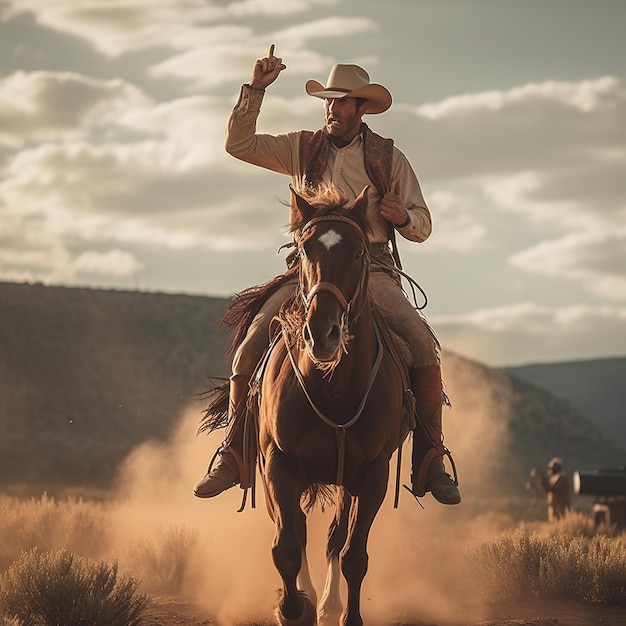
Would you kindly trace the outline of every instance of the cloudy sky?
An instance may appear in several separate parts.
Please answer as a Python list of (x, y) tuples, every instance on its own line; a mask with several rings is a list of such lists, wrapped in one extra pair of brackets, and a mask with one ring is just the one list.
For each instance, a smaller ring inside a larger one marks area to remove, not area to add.
[(335, 62), (357, 62), (394, 94), (392, 110), (366, 119), (374, 130), (392, 138), (413, 164), (433, 215), (434, 233), (426, 243), (401, 245), (404, 268), (421, 283), (430, 298), (426, 313), (446, 348), (493, 366), (626, 355), (626, 2), (615, 0), (0, 0), (0, 280), (226, 296), (283, 271), (284, 257), (276, 252), (285, 241), (287, 178), (237, 161), (223, 151), (225, 124), (241, 84), (249, 79), (252, 66), (272, 42), (288, 67), (267, 93), (258, 130), (271, 133), (321, 126), (323, 104), (303, 92), (309, 77), (324, 83)]

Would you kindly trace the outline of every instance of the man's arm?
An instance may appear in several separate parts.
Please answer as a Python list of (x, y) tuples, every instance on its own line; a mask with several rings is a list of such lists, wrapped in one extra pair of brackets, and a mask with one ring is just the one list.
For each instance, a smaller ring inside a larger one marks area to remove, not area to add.
[(295, 171), (294, 155), (297, 155), (297, 132), (275, 136), (256, 133), (256, 125), (264, 95), (264, 89), (271, 84), (285, 67), (281, 59), (273, 56), (274, 45), (271, 44), (268, 57), (257, 60), (253, 68), (250, 84), (242, 86), (238, 100), (229, 118), (225, 143), (225, 148), (228, 153), (241, 160), (284, 174), (292, 175)]
[(403, 237), (411, 241), (423, 242), (430, 236), (432, 229), (432, 222), (430, 212), (425, 201), (417, 178), (411, 166), (403, 153), (394, 147), (394, 161), (392, 171), (392, 183), (391, 190), (381, 199), (381, 215), (390, 222)]

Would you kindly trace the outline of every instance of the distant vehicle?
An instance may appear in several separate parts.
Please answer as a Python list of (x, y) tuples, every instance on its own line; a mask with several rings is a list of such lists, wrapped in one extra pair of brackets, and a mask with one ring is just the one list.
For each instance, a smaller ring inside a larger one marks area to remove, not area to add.
[(572, 478), (574, 493), (582, 495), (592, 495), (596, 497), (593, 508), (594, 523), (596, 526), (605, 525), (610, 526), (614, 525), (619, 529), (626, 528), (626, 466), (620, 469), (603, 469), (574, 471)]

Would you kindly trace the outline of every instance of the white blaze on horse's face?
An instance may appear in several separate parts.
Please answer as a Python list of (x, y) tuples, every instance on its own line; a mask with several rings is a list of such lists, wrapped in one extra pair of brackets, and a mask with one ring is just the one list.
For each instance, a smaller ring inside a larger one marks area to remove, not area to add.
[(342, 236), (333, 229), (330, 229), (323, 234), (319, 237), (319, 241), (329, 250), (334, 246), (338, 244), (342, 241)]

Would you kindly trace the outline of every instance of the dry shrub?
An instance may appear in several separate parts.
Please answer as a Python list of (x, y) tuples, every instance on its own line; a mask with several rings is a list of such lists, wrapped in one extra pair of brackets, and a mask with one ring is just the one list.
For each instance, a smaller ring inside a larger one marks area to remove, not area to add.
[(517, 600), (533, 597), (559, 597), (601, 603), (626, 603), (626, 544), (622, 538), (602, 534), (588, 535), (589, 528), (583, 519), (570, 517), (542, 532), (523, 528), (504, 532), (493, 540), (486, 541), (471, 549), (468, 554), (483, 595), (492, 600), (502, 599)]
[(0, 571), (4, 570), (24, 552), (36, 547), (43, 551), (54, 550), (64, 548), (82, 555), (97, 558), (103, 555), (108, 541), (106, 521), (102, 505), (94, 502), (85, 502), (81, 499), (71, 499), (60, 502), (44, 494), (38, 499), (34, 498), (23, 500), (0, 495)]
[(626, 550), (621, 542), (615, 539), (600, 534), (590, 538), (581, 536), (557, 541), (553, 553), (548, 553), (541, 559), (538, 580), (540, 595), (551, 597), (571, 597), (597, 603), (626, 603)]
[(604, 525), (596, 526), (592, 517), (584, 513), (575, 511), (568, 511), (562, 519), (554, 523), (540, 525), (540, 531), (546, 534), (558, 535), (564, 537), (593, 537), (597, 535), (601, 535), (614, 537), (618, 534), (615, 525), (611, 526)]
[(117, 564), (110, 565), (104, 562), (95, 562), (76, 556), (65, 550), (50, 552), (40, 552), (35, 549), (23, 554), (6, 572), (0, 576), (0, 611), (7, 618), (17, 619), (25, 626), (126, 626), (139, 626), (148, 601), (147, 596), (136, 593), (138, 583), (130, 576), (118, 577)]
[(199, 540), (199, 534), (197, 529), (189, 529), (183, 526), (171, 526), (164, 529), (159, 527), (156, 532), (156, 541), (141, 538), (130, 542), (127, 552), (128, 564), (127, 568), (141, 578), (143, 589), (155, 593), (181, 593), (190, 561), (197, 551)]
[(536, 581), (542, 554), (545, 550), (545, 546), (534, 540), (534, 535), (528, 529), (517, 529), (505, 532), (493, 539), (485, 541), (468, 551), (468, 558), (471, 562), (471, 568), (477, 576), (473, 581), (480, 586), (483, 595), (492, 600), (525, 598), (536, 593)]

